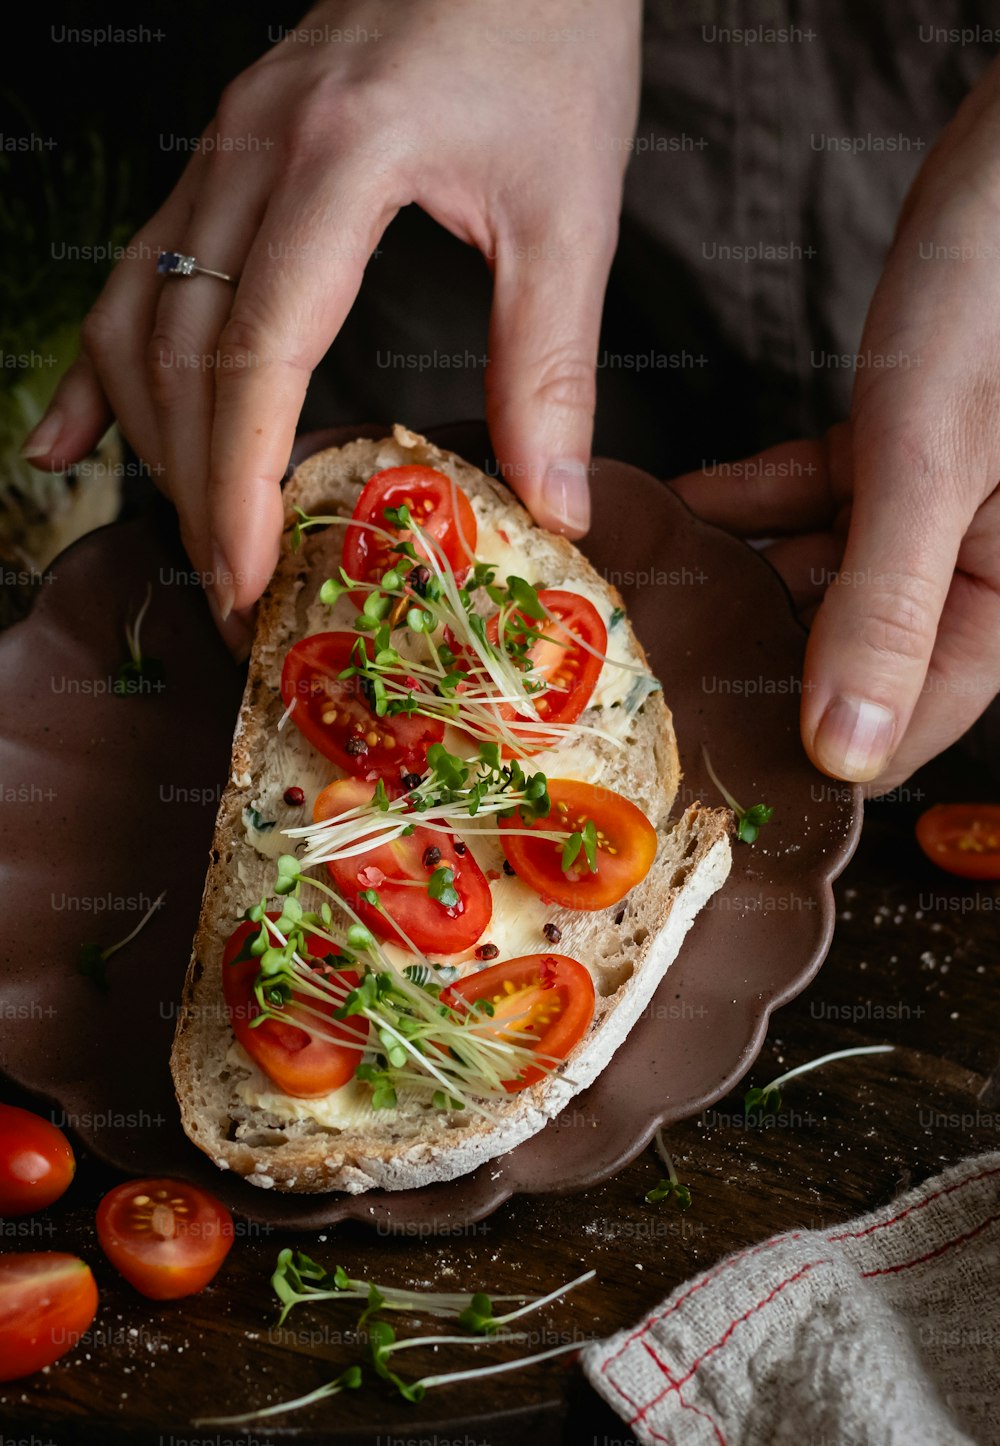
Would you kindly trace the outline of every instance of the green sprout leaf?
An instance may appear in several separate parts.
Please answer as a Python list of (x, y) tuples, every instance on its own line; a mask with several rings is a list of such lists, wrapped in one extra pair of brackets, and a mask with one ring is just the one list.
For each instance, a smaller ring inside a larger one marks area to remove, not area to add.
[(454, 872), (450, 867), (440, 866), (434, 870), (428, 881), (427, 889), (429, 896), (446, 908), (456, 907), (460, 901), (459, 895), (454, 886)]
[(644, 1196), (647, 1203), (654, 1204), (669, 1200), (677, 1209), (686, 1210), (691, 1206), (691, 1196), (689, 1188), (680, 1181), (673, 1161), (665, 1144), (662, 1129), (657, 1129), (655, 1137), (655, 1145), (657, 1152), (667, 1168), (667, 1178), (661, 1180)]
[(798, 1066), (786, 1072), (761, 1088), (753, 1087), (746, 1091), (744, 1097), (745, 1114), (749, 1118), (753, 1116), (760, 1120), (780, 1110), (782, 1101), (781, 1087), (790, 1080), (833, 1061), (860, 1056), (893, 1052), (894, 1046), (881, 1045), (858, 1047), (832, 1052)]
[(545, 621), (547, 617), (546, 611), (538, 598), (537, 590), (523, 579), (516, 576), (508, 576), (507, 583), (510, 599), (522, 614), (537, 621)]
[(762, 827), (771, 820), (775, 808), (760, 803), (744, 809), (717, 777), (707, 750), (703, 744), (702, 756), (711, 779), (736, 817), (737, 823), (737, 839), (748, 844), (754, 843), (758, 837)]

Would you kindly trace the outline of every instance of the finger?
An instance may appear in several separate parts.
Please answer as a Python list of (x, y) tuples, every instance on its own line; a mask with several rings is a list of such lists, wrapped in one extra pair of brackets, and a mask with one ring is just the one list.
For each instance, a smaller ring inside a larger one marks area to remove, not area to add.
[(591, 518), (588, 476), (596, 387), (596, 361), (604, 294), (614, 248), (614, 234), (602, 236), (592, 217), (578, 226), (539, 225), (524, 237), (502, 236), (495, 246), (495, 275), (486, 384), (487, 415), (493, 444), (505, 477), (540, 524), (574, 538), (586, 533)]
[(824, 441), (798, 440), (776, 445), (748, 459), (727, 463), (718, 462), (672, 480), (671, 485), (697, 516), (737, 535), (753, 537), (826, 528), (831, 525), (836, 507), (830, 472), (828, 447)]
[(842, 554), (842, 546), (831, 532), (820, 532), (779, 540), (763, 549), (761, 553), (778, 572), (790, 593), (797, 611), (818, 603), (831, 583), (837, 575)]
[(881, 794), (897, 786), (919, 767), (955, 742), (971, 727), (1000, 691), (1000, 490), (979, 511), (959, 551), (958, 566), (943, 609), (931, 662), (904, 738), (889, 764), (868, 791)]
[[(162, 290), (148, 347), (147, 366), (162, 458), (171, 496), (176, 505), (186, 549), (213, 595), (220, 621), (229, 618), (236, 586), (224, 563), (214, 555), (210, 531), (208, 491), (210, 449), (219, 336), (233, 306), (235, 289), (231, 284), (197, 273), (190, 278), (168, 279)], [(260, 190), (236, 191), (219, 168), (209, 167), (184, 239), (185, 252), (215, 270), (238, 278), (262, 217), (265, 204)]]
[(300, 168), (273, 196), (245, 266), (229, 318), (219, 340), (209, 479), (209, 517), (218, 565), (237, 579), (231, 605), (238, 610), (252, 605), (266, 586), (277, 559), (283, 516), (280, 492), (310, 374), (337, 334), (358, 292), (366, 263), (397, 206), (388, 203), (375, 174), (362, 186), (321, 169), (307, 175)]
[(156, 261), (161, 251), (177, 249), (179, 236), (183, 235), (190, 213), (190, 201), (196, 178), (195, 167), (189, 166), (166, 203), (137, 234), (118, 263), (82, 326), (82, 346), (123, 433), (135, 451), (153, 471), (159, 486), (164, 480), (154, 408), (149, 394), (146, 365), (146, 348), (163, 280), (156, 272)]
[(803, 675), (802, 736), (807, 751), (817, 766), (832, 776), (865, 783), (882, 773), (904, 735), (924, 681), (959, 548), (970, 514), (961, 502), (952, 462), (941, 450), (914, 468), (912, 445), (883, 437), (855, 451), (855, 495), (842, 571), (827, 593), (811, 630)]
[(80, 354), (62, 377), (43, 417), (24, 442), (20, 454), (39, 470), (59, 471), (93, 451), (112, 420), (111, 409), (92, 363), (85, 354)]

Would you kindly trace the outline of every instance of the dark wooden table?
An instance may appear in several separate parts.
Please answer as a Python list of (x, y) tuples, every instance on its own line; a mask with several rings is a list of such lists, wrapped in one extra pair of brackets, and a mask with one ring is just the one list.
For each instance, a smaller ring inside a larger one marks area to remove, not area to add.
[[(269, 1276), (280, 1247), (295, 1243), (324, 1262), (384, 1282), (541, 1293), (593, 1266), (598, 1276), (564, 1303), (531, 1320), (534, 1348), (608, 1333), (636, 1319), (678, 1284), (729, 1252), (789, 1227), (821, 1228), (887, 1201), (899, 1191), (969, 1154), (996, 1147), (1000, 1095), (999, 886), (966, 884), (931, 867), (914, 844), (913, 820), (930, 803), (998, 797), (980, 767), (955, 750), (912, 779), (893, 800), (869, 805), (860, 849), (837, 887), (839, 917), (832, 952), (812, 987), (776, 1015), (751, 1079), (762, 1084), (789, 1067), (840, 1047), (889, 1042), (895, 1054), (838, 1062), (787, 1087), (782, 1112), (767, 1128), (744, 1126), (739, 1092), (670, 1132), (669, 1143), (694, 1200), (688, 1213), (645, 1205), (643, 1196), (661, 1173), (651, 1150), (600, 1187), (575, 1196), (515, 1199), (461, 1235), (424, 1239), (380, 1237), (352, 1224), (306, 1238), (245, 1228), (215, 1283), (199, 1297), (161, 1307), (137, 1297), (103, 1260), (93, 1230), (94, 1206), (115, 1176), (86, 1158), (66, 1199), (41, 1218), (4, 1222), (3, 1249), (65, 1249), (91, 1261), (101, 1289), (101, 1309), (89, 1337), (49, 1371), (0, 1390), (0, 1446), (131, 1441), (167, 1444), (330, 1440), (437, 1443), (628, 1442), (628, 1431), (591, 1392), (571, 1356), (519, 1373), (433, 1392), (415, 1407), (374, 1386), (252, 1428), (196, 1428), (197, 1417), (243, 1410), (311, 1390), (359, 1354), (350, 1307), (302, 1309), (276, 1334)], [(474, 1352), (441, 1349), (425, 1369), (460, 1369)], [(774, 917), (774, 946), (781, 948), (781, 920)], [(424, 1367), (413, 1352), (400, 1368)]]

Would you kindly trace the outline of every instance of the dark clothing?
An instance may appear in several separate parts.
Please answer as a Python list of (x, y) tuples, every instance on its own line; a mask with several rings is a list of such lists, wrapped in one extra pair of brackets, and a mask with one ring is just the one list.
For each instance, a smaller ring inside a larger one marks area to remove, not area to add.
[[(595, 448), (667, 476), (711, 460), (740, 457), (792, 436), (816, 435), (847, 412), (862, 324), (904, 194), (935, 138), (998, 49), (1000, 18), (996, 5), (917, 0), (897, 4), (713, 0), (656, 0), (646, 5), (642, 104), (627, 179), (620, 243), (609, 287), (600, 353)], [(412, 208), (394, 221), (369, 268), (360, 298), (311, 389), (304, 427), (375, 418), (425, 424), (481, 415), (491, 277), (479, 256)]]

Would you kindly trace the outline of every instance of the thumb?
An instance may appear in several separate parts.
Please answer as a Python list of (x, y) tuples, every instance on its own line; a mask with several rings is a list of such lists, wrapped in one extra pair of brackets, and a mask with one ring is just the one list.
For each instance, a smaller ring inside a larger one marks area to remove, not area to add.
[(576, 229), (564, 225), (533, 229), (524, 242), (509, 237), (497, 242), (486, 389), (488, 418), (492, 440), (504, 476), (540, 525), (572, 537), (582, 536), (590, 525), (590, 504), (588, 474), (596, 390), (595, 368), (604, 293), (614, 248), (615, 234), (602, 238), (592, 215)]
[(924, 686), (967, 517), (948, 467), (927, 455), (915, 463), (913, 449), (881, 442), (856, 456), (856, 485), (848, 540), (840, 573), (826, 594), (810, 633), (803, 675), (802, 737), (813, 763), (829, 775), (860, 783), (879, 777), (900, 744)]

